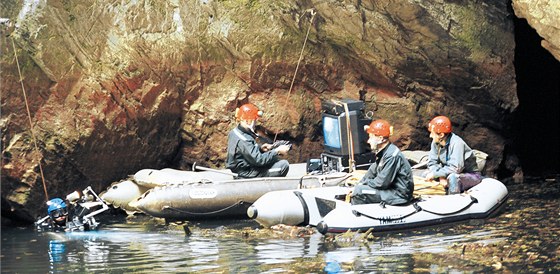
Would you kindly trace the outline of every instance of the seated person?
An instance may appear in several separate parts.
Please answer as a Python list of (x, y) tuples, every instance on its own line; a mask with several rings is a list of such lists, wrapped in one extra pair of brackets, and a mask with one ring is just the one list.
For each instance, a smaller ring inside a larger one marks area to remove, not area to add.
[(231, 130), (228, 136), (228, 143), (226, 165), (227, 168), (238, 174), (238, 178), (273, 177), (285, 177), (289, 170), (289, 165), (288, 161), (279, 158), (280, 155), (286, 155), (290, 148), (290, 145), (283, 144), (273, 149), (271, 144), (264, 144), (261, 146), (256, 142), (257, 134), (253, 131), (258, 117), (262, 116), (262, 112), (254, 105), (249, 103), (243, 105), (236, 110), (236, 119), (239, 123), (238, 126)]
[(428, 170), (425, 176), (425, 180), (436, 180), (446, 188), (448, 194), (457, 194), (469, 189), (480, 183), (483, 178), (478, 169), (474, 152), (465, 142), (462, 138), (452, 132), (452, 126), (450, 120), (444, 116), (437, 116), (430, 121), (428, 128), (432, 142), (427, 166)]
[(351, 195), (351, 204), (357, 204), (382, 203), (393, 205), (403, 204), (412, 200), (414, 188), (413, 175), (411, 166), (398, 147), (390, 142), (389, 138), (392, 134), (392, 127), (386, 120), (376, 120), (366, 127), (366, 131), (369, 135), (368, 142), (371, 148), (376, 154), (375, 159), (364, 176), (355, 187)]

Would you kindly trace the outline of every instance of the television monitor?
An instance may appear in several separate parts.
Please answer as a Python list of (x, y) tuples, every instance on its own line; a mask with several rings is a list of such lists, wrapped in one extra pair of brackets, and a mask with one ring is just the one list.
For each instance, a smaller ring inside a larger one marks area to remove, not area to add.
[(342, 147), (340, 134), (340, 130), (338, 117), (330, 116), (323, 116), (322, 122), (323, 124), (323, 128), (324, 146), (335, 149), (341, 149)]
[(354, 150), (354, 154), (361, 154), (370, 151), (369, 146), (367, 143), (368, 135), (364, 130), (364, 126), (370, 123), (371, 119), (365, 119), (361, 118), (361, 112), (357, 111), (348, 111), (349, 119), (346, 118), (346, 113), (335, 115), (327, 113), (322, 113), (322, 123), (324, 142), (324, 152), (334, 155), (349, 155), (351, 150), (349, 148), (349, 142), (348, 125), (347, 123), (349, 120)]

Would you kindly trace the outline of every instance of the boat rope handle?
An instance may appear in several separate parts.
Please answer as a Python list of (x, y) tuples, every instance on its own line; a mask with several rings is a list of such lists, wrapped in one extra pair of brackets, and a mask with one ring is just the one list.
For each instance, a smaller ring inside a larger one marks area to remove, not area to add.
[(422, 208), (416, 203), (412, 204), (416, 210), (413, 212), (398, 218), (379, 218), (368, 215), (363, 213), (356, 210), (352, 210), (352, 212), (356, 217), (363, 216), (372, 219), (382, 221), (396, 221), (401, 220), (410, 216), (417, 213), (417, 212), (424, 211), (433, 214), (441, 216), (445, 216), (455, 214), (464, 211), (475, 203), (478, 203), (478, 200), (470, 195), (471, 200), (469, 204), (462, 208), (454, 212), (448, 213), (439, 213), (428, 210)]
[(372, 219), (382, 221), (396, 221), (401, 220), (410, 216), (417, 213), (417, 212), (422, 211), (422, 207), (421, 209), (417, 204), (418, 203), (414, 203), (413, 205), (416, 210), (415, 211), (403, 216), (396, 218), (387, 217), (381, 218), (374, 217), (360, 212), (356, 210), (352, 210), (352, 213), (357, 217), (363, 216)]
[(230, 209), (237, 206), (244, 204), (245, 202), (241, 200), (237, 202), (232, 205), (225, 207), (225, 208), (210, 212), (203, 213), (201, 212), (194, 212), (183, 210), (169, 206), (165, 206), (161, 209), (163, 210), (167, 210), (165, 209), (171, 210), (182, 213), (193, 215), (200, 215), (198, 216), (209, 215), (219, 213)]
[[(22, 90), (25, 104), (30, 126), (30, 132), (34, 145), (35, 150), (39, 156), (41, 155), (38, 147), (36, 138), (33, 129), (33, 125), (27, 97), (23, 82), (23, 79), (19, 62), (16, 51), (15, 44), (13, 36), (11, 36), (12, 45), (19, 75), (19, 81), (21, 85)], [(49, 197), (45, 181), (43, 170), (41, 163), (41, 159), (39, 159), (38, 162), (41, 177), (45, 196), (47, 202), (49, 201)]]
[[(311, 27), (313, 24), (313, 22), (316, 12), (314, 9), (310, 9), (305, 11), (305, 13), (310, 12), (311, 14), (310, 24), (309, 24), (307, 32), (304, 41), (300, 54), (295, 70), (290, 86), (289, 90), (284, 103), (285, 109), (289, 109), (287, 107), (288, 101), (292, 91), (293, 87), (297, 74), (301, 61), (303, 57), (303, 53), (307, 42)], [(274, 142), (277, 140), (278, 132), (276, 132), (273, 141)], [(283, 114), (288, 112), (282, 112)], [(282, 120), (284, 119), (279, 119)]]
[(425, 211), (429, 213), (430, 213), (441, 216), (445, 216), (455, 214), (461, 212), (465, 210), (471, 206), (475, 203), (478, 203), (478, 200), (474, 197), (470, 196), (471, 200), (470, 203), (461, 209), (458, 210), (454, 212), (448, 213), (441, 213), (433, 212), (429, 210), (423, 209)]

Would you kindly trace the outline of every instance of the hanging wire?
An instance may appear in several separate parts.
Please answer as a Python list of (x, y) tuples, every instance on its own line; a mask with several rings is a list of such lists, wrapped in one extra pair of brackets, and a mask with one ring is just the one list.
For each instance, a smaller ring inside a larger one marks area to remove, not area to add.
[[(291, 94), (292, 90), (297, 74), (299, 67), (303, 57), (303, 53), (307, 42), (311, 27), (313, 24), (314, 17), (316, 13), (316, 11), (312, 9), (305, 11), (309, 11), (310, 12), (312, 17), (311, 17), (309, 26), (306, 35), (300, 54), (299, 58), (290, 86), (287, 97), (286, 98), (284, 103), (285, 109), (286, 109), (289, 98)], [(276, 132), (273, 142), (277, 141), (278, 132)]]
[[(40, 152), (37, 143), (35, 135), (33, 129), (33, 125), (31, 115), (27, 98), (26, 93), (23, 82), (23, 79), (18, 58), (17, 55), (15, 44), (13, 36), (11, 36), (11, 39), (18, 71), (19, 75), (19, 81), (21, 85), (22, 90), (28, 117), (30, 126), (30, 131), (34, 145), (35, 150), (40, 156)], [(45, 180), (43, 170), (41, 163), (41, 160), (39, 159), (38, 163), (44, 191), (46, 200), (47, 201), (49, 200), (49, 196), (48, 194)]]

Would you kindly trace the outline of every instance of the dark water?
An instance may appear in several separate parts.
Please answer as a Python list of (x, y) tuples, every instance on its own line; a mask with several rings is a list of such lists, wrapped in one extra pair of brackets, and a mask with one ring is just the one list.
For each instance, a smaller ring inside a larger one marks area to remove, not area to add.
[(261, 228), (251, 220), (195, 223), (189, 225), (190, 235), (186, 234), (182, 225), (167, 225), (147, 218), (136, 218), (109, 222), (98, 231), (63, 233), (38, 233), (30, 228), (2, 228), (1, 269), (2, 273), (129, 273), (195, 273), (324, 273), (325, 269), (349, 273), (387, 272), (444, 273), (500, 272), (509, 273), (527, 272), (555, 273), (560, 272), (559, 260), (560, 228), (560, 184), (556, 181), (508, 185), (510, 197), (505, 207), (496, 217), (481, 221), (473, 221), (442, 227), (427, 228), (416, 231), (368, 235), (352, 233), (324, 236), (311, 229), (293, 228), (273, 230)]

